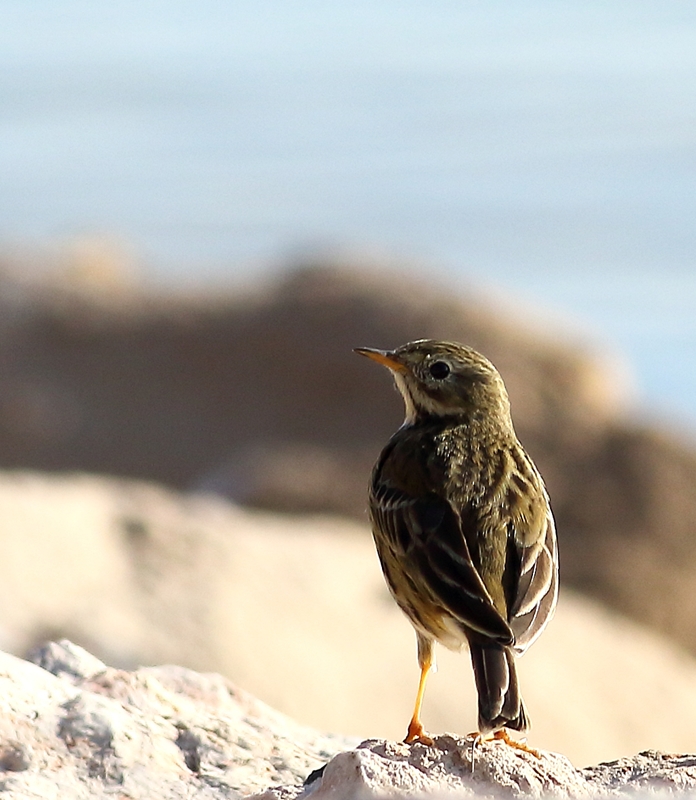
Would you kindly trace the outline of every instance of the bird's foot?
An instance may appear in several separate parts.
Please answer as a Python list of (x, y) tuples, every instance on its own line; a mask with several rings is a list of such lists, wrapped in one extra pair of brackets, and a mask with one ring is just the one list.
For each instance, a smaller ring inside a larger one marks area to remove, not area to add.
[(514, 748), (531, 754), (540, 760), (542, 758), (541, 754), (536, 750), (530, 747), (523, 741), (517, 740), (512, 738), (505, 729), (497, 730), (492, 736), (492, 739), (505, 742), (507, 745)]
[(410, 722), (407, 733), (403, 743), (409, 744), (418, 743), (430, 746), (434, 744), (433, 740), (425, 731), (419, 719), (414, 719)]

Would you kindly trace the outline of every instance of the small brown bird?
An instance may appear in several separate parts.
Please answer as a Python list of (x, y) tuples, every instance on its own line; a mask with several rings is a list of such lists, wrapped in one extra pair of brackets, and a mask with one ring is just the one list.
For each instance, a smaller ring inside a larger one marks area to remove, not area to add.
[(405, 741), (432, 743), (419, 721), (427, 674), (433, 664), (434, 641), (456, 651), (468, 643), (478, 694), (478, 724), (481, 735), (492, 734), (509, 741), (504, 729), (524, 732), (530, 724), (519, 689), (515, 661), (537, 638), (554, 613), (558, 590), (557, 546), (554, 522), (542, 478), (516, 437), (510, 414), (510, 406), (503, 380), (493, 365), (475, 350), (457, 343), (421, 339), (390, 351), (358, 348), (354, 351), (388, 367), (405, 402), (406, 420), (386, 445), (373, 470), (369, 492), (369, 506), (374, 538), (385, 579), (393, 597), (415, 628), (421, 676), (414, 710)]

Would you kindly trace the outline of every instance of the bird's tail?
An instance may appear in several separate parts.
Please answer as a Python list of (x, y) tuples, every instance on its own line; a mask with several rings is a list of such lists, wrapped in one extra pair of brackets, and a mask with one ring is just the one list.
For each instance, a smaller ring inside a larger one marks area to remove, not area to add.
[(529, 729), (529, 720), (519, 691), (514, 654), (509, 648), (499, 644), (482, 644), (470, 641), (470, 650), (478, 697), (479, 716), (478, 721), (479, 731), (484, 734), (506, 727), (514, 730), (523, 731)]

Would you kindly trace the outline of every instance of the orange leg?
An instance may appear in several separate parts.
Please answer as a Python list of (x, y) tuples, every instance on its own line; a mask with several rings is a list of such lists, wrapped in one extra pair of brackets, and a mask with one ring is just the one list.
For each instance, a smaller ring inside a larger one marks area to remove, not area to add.
[(418, 658), (421, 671), (420, 679), (412, 718), (409, 724), (407, 733), (404, 743), (421, 743), (427, 745), (433, 745), (433, 739), (427, 735), (420, 720), (420, 714), (426, 685), (427, 677), (433, 665), (433, 656), (432, 652), (433, 646), (432, 641), (417, 634), (418, 644)]

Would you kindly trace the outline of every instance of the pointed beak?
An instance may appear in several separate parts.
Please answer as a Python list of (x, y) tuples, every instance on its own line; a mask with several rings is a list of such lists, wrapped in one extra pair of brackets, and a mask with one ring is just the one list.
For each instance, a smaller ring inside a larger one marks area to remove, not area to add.
[(408, 370), (397, 358), (393, 352), (371, 348), (354, 348), (354, 352), (367, 357), (374, 361), (387, 367), (392, 371), (401, 372), (407, 372)]

